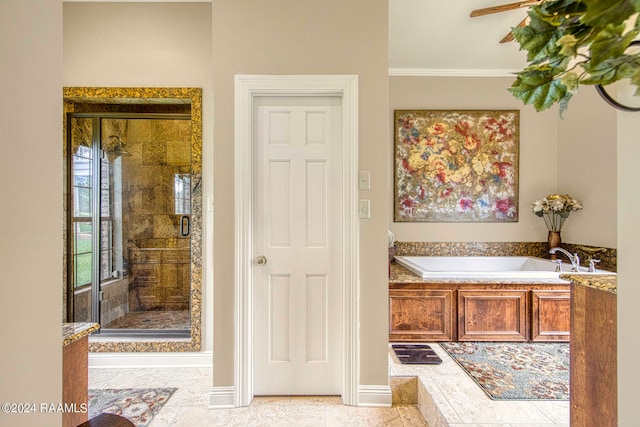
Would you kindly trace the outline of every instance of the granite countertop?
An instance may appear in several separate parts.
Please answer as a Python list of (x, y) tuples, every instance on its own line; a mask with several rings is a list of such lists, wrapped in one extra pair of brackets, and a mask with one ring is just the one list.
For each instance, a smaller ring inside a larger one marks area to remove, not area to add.
[(575, 284), (589, 287), (611, 293), (617, 294), (617, 275), (607, 274), (590, 274), (587, 273), (583, 274), (564, 274), (560, 275), (561, 278), (572, 282)]
[(389, 282), (390, 284), (399, 283), (443, 283), (447, 284), (452, 283), (492, 283), (501, 284), (524, 283), (566, 284), (568, 279), (516, 279), (508, 278), (510, 279), (466, 278), (456, 278), (424, 279), (398, 264), (392, 261)]
[(76, 323), (63, 323), (63, 346), (66, 346), (88, 335), (93, 332), (98, 330), (101, 326), (97, 323), (85, 322), (80, 322)]

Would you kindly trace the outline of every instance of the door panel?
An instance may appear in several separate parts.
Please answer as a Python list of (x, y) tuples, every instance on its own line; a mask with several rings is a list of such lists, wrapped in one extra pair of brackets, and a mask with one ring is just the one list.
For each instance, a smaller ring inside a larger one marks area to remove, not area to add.
[(306, 225), (307, 247), (326, 248), (327, 244), (327, 233), (328, 229), (327, 218), (327, 193), (326, 189), (327, 175), (327, 165), (326, 161), (308, 161), (306, 164), (306, 175), (307, 179), (306, 186), (306, 194), (311, 196), (307, 196), (307, 207), (306, 205), (307, 218)]
[(261, 98), (256, 108), (255, 145), (255, 256), (266, 256), (266, 265), (255, 264), (254, 361), (254, 394), (340, 394), (342, 366), (342, 327), (341, 220), (341, 115), (339, 98), (296, 98)]
[(269, 282), (269, 299), (268, 303), (269, 311), (269, 323), (268, 327), (269, 335), (269, 362), (273, 363), (282, 362), (291, 362), (291, 356), (290, 340), (291, 312), (291, 308), (290, 304), (291, 296), (291, 277), (287, 275), (271, 275)]
[(267, 212), (269, 220), (269, 247), (274, 248), (286, 248), (290, 247), (291, 215), (291, 166), (289, 161), (269, 161), (267, 182), (270, 184), (266, 190), (269, 197), (269, 208)]
[(326, 275), (308, 275), (306, 278), (306, 286), (307, 318), (304, 323), (307, 327), (306, 334), (306, 362), (327, 362), (327, 315), (328, 281)]

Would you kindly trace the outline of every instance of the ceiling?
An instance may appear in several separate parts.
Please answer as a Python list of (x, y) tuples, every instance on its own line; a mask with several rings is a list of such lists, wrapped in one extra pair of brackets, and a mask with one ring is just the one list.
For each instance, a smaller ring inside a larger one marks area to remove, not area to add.
[(526, 16), (526, 9), (516, 10), (473, 18), (469, 17), (470, 12), (474, 9), (511, 3), (517, 0), (389, 0), (389, 66), (391, 75), (509, 75), (512, 71), (522, 70), (526, 65), (526, 53), (519, 51), (519, 45), (515, 42), (500, 44), (499, 41)]

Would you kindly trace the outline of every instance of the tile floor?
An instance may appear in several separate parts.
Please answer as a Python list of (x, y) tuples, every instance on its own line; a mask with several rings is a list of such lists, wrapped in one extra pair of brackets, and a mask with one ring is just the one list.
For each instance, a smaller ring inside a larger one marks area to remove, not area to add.
[[(341, 405), (339, 397), (272, 397), (256, 398), (251, 406), (243, 408), (212, 410), (208, 408), (212, 377), (212, 368), (89, 368), (89, 388), (102, 388), (178, 387), (177, 391), (152, 421), (149, 427), (184, 426), (364, 426), (494, 427), (569, 427), (569, 401), (492, 401), (436, 343), (433, 348), (444, 361), (441, 365), (422, 366), (418, 365), (401, 365), (390, 351), (389, 370), (391, 376), (402, 377), (418, 377), (417, 390), (419, 406), (398, 404), (390, 408), (360, 408)], [(420, 410), (428, 420), (428, 425), (421, 416)]]
[(208, 409), (209, 397), (212, 381), (212, 368), (143, 368), (131, 369), (91, 368), (89, 372), (89, 388), (134, 388), (157, 387), (177, 387), (178, 389), (152, 421), (148, 427), (251, 426), (398, 426), (427, 426), (416, 405), (395, 405), (391, 408), (356, 408), (342, 405), (339, 397), (257, 397), (249, 407), (230, 409)]

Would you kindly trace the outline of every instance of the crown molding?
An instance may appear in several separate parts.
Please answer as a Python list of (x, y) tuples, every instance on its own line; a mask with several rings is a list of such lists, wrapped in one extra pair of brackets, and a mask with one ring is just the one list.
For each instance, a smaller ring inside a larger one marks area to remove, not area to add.
[(211, 3), (213, 0), (61, 0), (65, 3), (81, 2), (84, 3), (98, 2), (105, 3), (103, 2), (112, 3), (124, 3), (128, 2), (147, 3), (169, 2), (176, 3), (196, 3), (200, 2), (205, 3)]
[(515, 73), (522, 70), (502, 69), (441, 69), (419, 68), (389, 68), (389, 76), (393, 77), (397, 76), (412, 77), (514, 77)]

